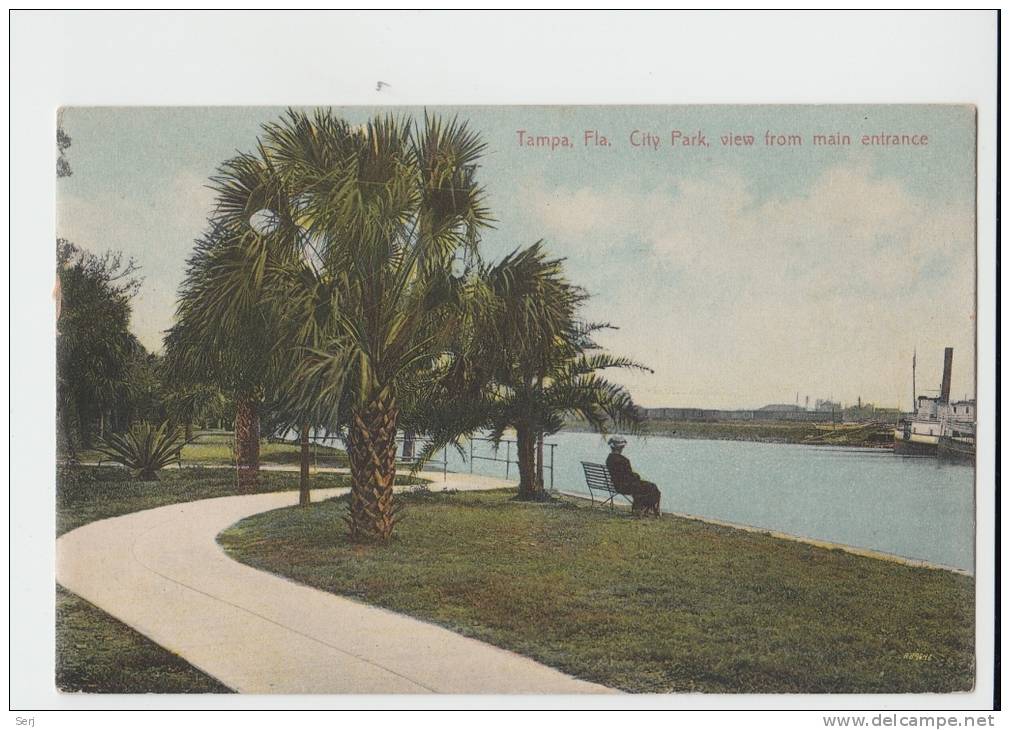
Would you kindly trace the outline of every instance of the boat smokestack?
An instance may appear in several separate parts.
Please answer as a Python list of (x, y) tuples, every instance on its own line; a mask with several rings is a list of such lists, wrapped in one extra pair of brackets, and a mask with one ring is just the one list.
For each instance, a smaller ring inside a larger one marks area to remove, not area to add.
[(951, 385), (951, 374), (952, 366), (953, 348), (947, 347), (944, 352), (944, 362), (943, 373), (940, 396), (940, 402), (945, 403), (949, 402), (950, 389)]

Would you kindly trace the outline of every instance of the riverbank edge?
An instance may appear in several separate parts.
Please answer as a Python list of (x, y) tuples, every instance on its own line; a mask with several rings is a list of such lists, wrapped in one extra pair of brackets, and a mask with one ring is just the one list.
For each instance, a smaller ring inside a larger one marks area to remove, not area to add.
[[(945, 571), (973, 578), (973, 572), (951, 566), (850, 545), (812, 538), (760, 527), (681, 512), (663, 511), (663, 514), (714, 525), (764, 535), (778, 539), (801, 543), (829, 550), (839, 550), (854, 555), (914, 567)], [(555, 490), (559, 495), (584, 501), (592, 501), (591, 495), (564, 490)], [(630, 506), (618, 505), (618, 509), (629, 509)]]

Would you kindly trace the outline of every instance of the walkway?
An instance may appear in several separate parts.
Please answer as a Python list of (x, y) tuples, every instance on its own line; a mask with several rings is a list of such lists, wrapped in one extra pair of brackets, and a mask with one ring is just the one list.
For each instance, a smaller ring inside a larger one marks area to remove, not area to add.
[[(178, 504), (91, 523), (61, 537), (57, 542), (57, 582), (238, 692), (261, 694), (439, 693), (550, 694), (603, 693), (614, 691), (569, 676), (524, 657), (454, 633), (434, 625), (291, 582), (233, 561), (216, 543), (218, 533), (249, 515), (296, 504), (297, 491), (218, 498)], [(431, 489), (489, 489), (508, 485), (501, 480), (465, 474), (430, 473)], [(314, 490), (313, 501), (339, 495), (347, 489)]]

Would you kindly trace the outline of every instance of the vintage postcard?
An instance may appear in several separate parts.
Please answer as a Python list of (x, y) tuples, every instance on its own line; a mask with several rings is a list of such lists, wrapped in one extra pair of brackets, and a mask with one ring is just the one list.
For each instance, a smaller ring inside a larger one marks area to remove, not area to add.
[(967, 105), (236, 107), (71, 107), (60, 110), (57, 137), (57, 528), (56, 685), (63, 693), (442, 694), (965, 694), (975, 687), (976, 109)]

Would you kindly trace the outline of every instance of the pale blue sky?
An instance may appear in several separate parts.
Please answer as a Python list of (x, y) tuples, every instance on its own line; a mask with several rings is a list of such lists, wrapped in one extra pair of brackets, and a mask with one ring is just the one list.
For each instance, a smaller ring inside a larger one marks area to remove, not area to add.
[[(553, 253), (566, 257), (570, 277), (593, 294), (585, 315), (621, 326), (604, 343), (655, 368), (655, 375), (620, 375), (641, 404), (731, 407), (830, 397), (908, 407), (911, 399), (910, 362), (913, 348), (919, 348), (919, 388), (938, 387), (943, 346), (955, 347), (953, 390), (956, 396), (974, 393), (974, 110), (960, 106), (702, 106), (694, 107), (498, 107), (435, 109), (468, 119), (489, 144), (480, 174), (499, 224), (485, 236), (485, 252), (493, 258), (543, 237)], [(92, 250), (119, 249), (136, 258), (147, 278), (134, 306), (133, 328), (148, 348), (159, 349), (162, 331), (172, 324), (176, 292), (194, 239), (202, 230), (213, 198), (204, 185), (219, 163), (239, 150), (252, 150), (261, 122), (276, 119), (283, 108), (77, 108), (64, 110), (63, 125), (74, 141), (68, 155), (74, 174), (58, 181), (58, 234)], [(863, 148), (858, 137), (882, 132), (929, 134), (929, 146), (912, 148)], [(517, 131), (570, 137), (575, 147), (552, 150), (519, 147)], [(672, 129), (707, 134), (708, 148), (670, 148)], [(839, 131), (853, 137), (850, 148), (814, 148), (811, 136)], [(802, 148), (766, 148), (767, 131), (802, 134)], [(628, 137), (635, 129), (656, 134), (663, 142), (658, 150), (631, 147)], [(723, 147), (718, 137), (728, 132), (756, 135), (752, 148)], [(584, 147), (583, 131), (596, 129), (611, 140), (610, 147)], [(350, 121), (359, 122), (378, 109), (360, 107), (339, 109)]]

